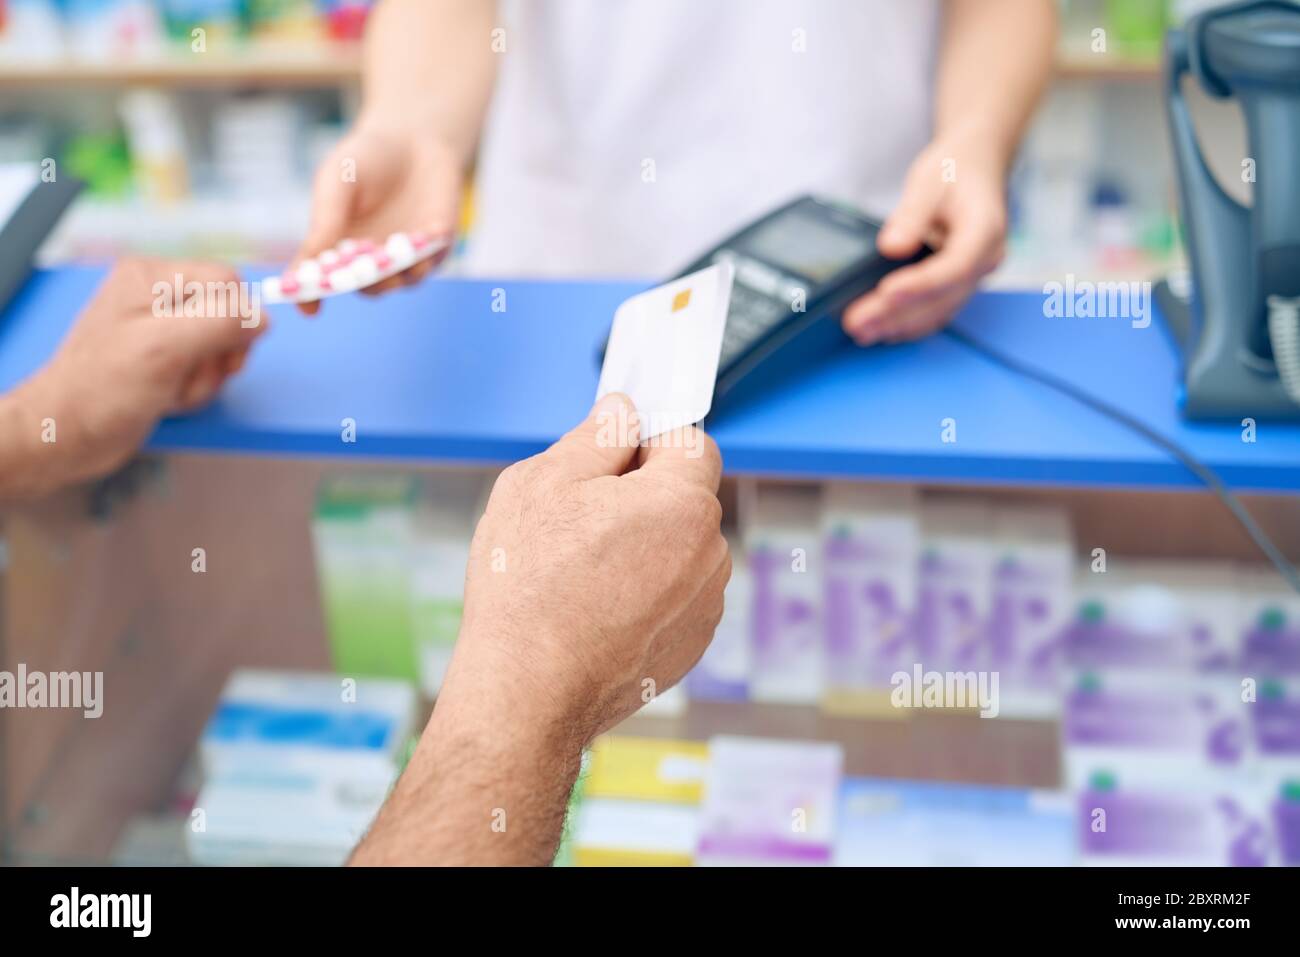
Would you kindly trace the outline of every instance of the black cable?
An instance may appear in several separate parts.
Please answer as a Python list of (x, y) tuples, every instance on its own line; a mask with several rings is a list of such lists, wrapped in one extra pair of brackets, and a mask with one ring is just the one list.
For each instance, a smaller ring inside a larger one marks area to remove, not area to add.
[(1017, 374), (1040, 383), (1076, 401), (1138, 434), (1170, 454), (1201, 480), (1220, 500), (1237, 520), (1254, 543), (1295, 591), (1300, 594), (1300, 574), (1258, 525), (1240, 501), (1214, 472), (1182, 447), (1131, 415), (1077, 387), (1067, 381), (1003, 353), (962, 331), (949, 327), (944, 334), (991, 361)]

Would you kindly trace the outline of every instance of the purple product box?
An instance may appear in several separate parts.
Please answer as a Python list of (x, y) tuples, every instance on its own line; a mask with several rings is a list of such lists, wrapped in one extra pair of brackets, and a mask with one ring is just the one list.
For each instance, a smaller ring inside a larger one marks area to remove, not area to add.
[(1289, 624), (1279, 611), (1264, 612), (1246, 631), (1243, 637), (1242, 662), (1244, 670), (1258, 674), (1300, 676), (1300, 618)]
[(1276, 679), (1266, 679), (1258, 684), (1256, 700), (1247, 706), (1251, 721), (1251, 735), (1254, 746), (1262, 759), (1271, 762), (1279, 762), (1284, 766), (1293, 766), (1300, 774), (1300, 682), (1286, 682)]
[(696, 699), (739, 701), (748, 698), (751, 663), (753, 592), (752, 577), (744, 556), (737, 545), (733, 543), (733, 573), (726, 589), (724, 615), (704, 656), (686, 677), (686, 688), (690, 697)]
[(820, 697), (823, 654), (821, 615), (821, 578), (810, 571), (797, 571), (792, 568), (791, 549), (776, 545), (759, 544), (750, 553), (750, 567), (753, 577), (753, 697), (765, 700), (812, 703)]
[(1295, 778), (1285, 781), (1278, 790), (1271, 807), (1273, 823), (1281, 865), (1293, 867), (1300, 866), (1300, 772)]
[(1262, 678), (1300, 677), (1300, 599), (1272, 569), (1244, 568), (1238, 572), (1242, 586), (1241, 609), (1241, 667), (1244, 672)]
[(1221, 789), (1209, 786), (1202, 792), (1140, 791), (1119, 789), (1100, 775), (1094, 785), (1078, 795), (1078, 838), (1084, 863), (1116, 866), (1181, 865), (1251, 867), (1295, 863), (1300, 845), (1300, 801), (1285, 791), (1272, 798), (1266, 789)]
[(914, 595), (902, 594), (887, 569), (892, 563), (904, 560), (866, 543), (834, 534), (825, 544), (826, 570), (825, 594), (826, 598), (827, 683), (838, 688), (888, 688), (891, 674), (908, 665), (908, 651)]
[(1231, 683), (1216, 684), (1186, 680), (1125, 680), (1113, 675), (1104, 678), (1096, 674), (1084, 674), (1065, 697), (1062, 737), (1067, 749), (1109, 749), (1173, 753), (1223, 769), (1241, 766), (1248, 756), (1249, 738), (1247, 731), (1248, 711)]
[(965, 671), (983, 666), (992, 588), (993, 554), (989, 509), (974, 504), (926, 501), (922, 511), (922, 549), (914, 646), (915, 661), (927, 669)]
[(1076, 577), (1077, 611), (1064, 633), (1065, 662), (1076, 668), (1092, 670), (1177, 670), (1207, 674), (1232, 672), (1238, 659), (1238, 597), (1232, 566), (1221, 563), (1169, 562), (1113, 567), (1101, 575), (1086, 569)]
[(1004, 680), (1035, 687), (1056, 688), (1061, 657), (1064, 624), (1059, 617), (1059, 600), (1069, 594), (1068, 586), (1062, 591), (1060, 580), (1049, 569), (1036, 568), (1009, 557), (999, 562), (994, 573), (994, 595), (988, 630), (988, 666), (1003, 674)]
[(1064, 633), (1073, 609), (1074, 549), (1068, 517), (1062, 510), (1040, 506), (997, 507), (994, 517), (998, 554), (992, 582), (993, 595), (982, 667), (1000, 674), (1001, 713), (1010, 717), (1050, 717), (1059, 713), (1061, 705), (1061, 675)]
[(816, 705), (822, 696), (825, 649), (823, 629), (824, 574), (820, 532), (821, 487), (758, 485), (751, 513), (746, 520), (745, 538), (753, 584), (750, 695), (753, 700)]
[(828, 692), (853, 693), (889, 688), (890, 677), (900, 669), (909, 668), (914, 657), (909, 646), (917, 596), (919, 533), (915, 493), (908, 488), (882, 488), (835, 482), (827, 487), (824, 497), (822, 543), (825, 572), (826, 681)]

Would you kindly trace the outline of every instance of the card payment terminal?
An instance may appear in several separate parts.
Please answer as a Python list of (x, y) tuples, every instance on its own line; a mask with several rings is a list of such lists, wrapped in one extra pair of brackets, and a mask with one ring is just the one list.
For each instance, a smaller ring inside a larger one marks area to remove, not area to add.
[(734, 263), (735, 279), (721, 351), (714, 401), (715, 408), (740, 394), (743, 380), (746, 394), (788, 371), (795, 370), (850, 341), (839, 325), (843, 309), (893, 270), (930, 254), (927, 248), (908, 260), (888, 260), (877, 251), (876, 240), (881, 225), (847, 205), (811, 196), (802, 196), (767, 214), (730, 237), (686, 267), (679, 275), (686, 275), (725, 259)]

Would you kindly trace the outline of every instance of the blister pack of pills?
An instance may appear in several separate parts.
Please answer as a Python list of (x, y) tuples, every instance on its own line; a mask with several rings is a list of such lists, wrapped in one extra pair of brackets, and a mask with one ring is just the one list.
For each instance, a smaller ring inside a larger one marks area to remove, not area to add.
[(262, 284), (262, 299), (267, 304), (311, 302), (367, 288), (398, 274), (448, 248), (450, 240), (419, 233), (394, 233), (382, 245), (372, 240), (344, 240), (336, 246), (300, 263), (297, 267), (279, 276), (266, 278)]

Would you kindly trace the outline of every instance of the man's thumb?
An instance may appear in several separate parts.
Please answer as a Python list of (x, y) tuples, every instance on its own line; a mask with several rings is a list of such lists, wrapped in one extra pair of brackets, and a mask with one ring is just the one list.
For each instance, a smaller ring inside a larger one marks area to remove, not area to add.
[(620, 393), (609, 393), (597, 402), (585, 420), (557, 441), (545, 454), (559, 464), (575, 479), (589, 479), (602, 476), (623, 474), (634, 461), (639, 444), (639, 422), (635, 407), (630, 398)]

